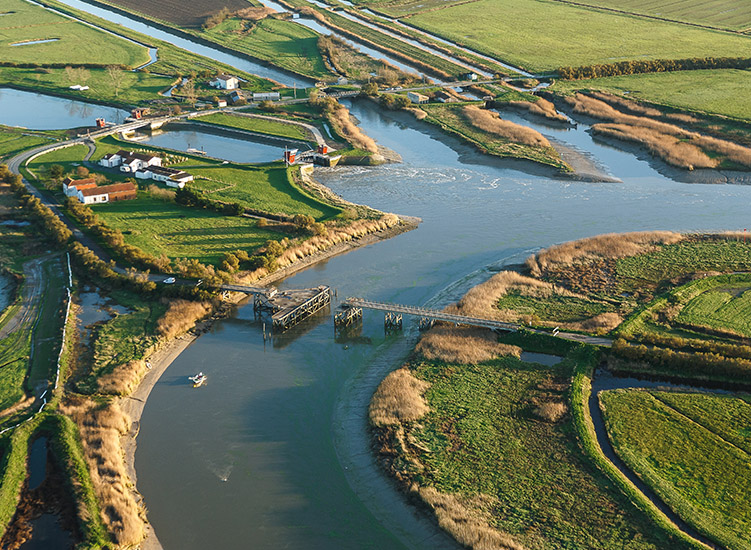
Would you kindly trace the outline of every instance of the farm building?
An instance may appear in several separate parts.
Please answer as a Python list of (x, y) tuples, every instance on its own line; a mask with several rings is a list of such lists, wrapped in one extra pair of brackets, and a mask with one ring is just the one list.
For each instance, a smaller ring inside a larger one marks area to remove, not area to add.
[(443, 91), (437, 91), (434, 95), (435, 100), (439, 102), (444, 103), (455, 102), (456, 100), (454, 97), (447, 93)]
[(143, 153), (136, 153), (123, 151), (119, 151), (117, 155), (121, 155), (122, 161), (120, 164), (120, 171), (134, 173), (140, 169), (151, 166), (161, 166), (162, 160), (160, 157)]
[(233, 90), (229, 95), (229, 99), (230, 103), (235, 104), (241, 102), (246, 101), (246, 99), (242, 91), (240, 90)]
[(239, 88), (239, 79), (233, 76), (223, 74), (219, 75), (209, 82), (209, 85), (218, 89), (233, 90)]
[(118, 201), (135, 199), (137, 194), (135, 185), (129, 182), (106, 185), (98, 187), (96, 186), (89, 188), (79, 190), (76, 195), (79, 201), (85, 204), (98, 204)]
[(152, 179), (158, 181), (165, 182), (170, 187), (174, 187), (183, 188), (186, 183), (194, 179), (192, 175), (184, 171), (166, 167), (155, 166), (141, 168), (135, 173), (135, 177), (142, 179)]
[(252, 98), (253, 96), (253, 101), (275, 100), (279, 100), (280, 96), (279, 92), (254, 92)]
[(217, 103), (217, 107), (221, 108), (226, 107), (227, 107), (227, 100), (223, 99), (218, 99), (216, 103)]
[(76, 180), (66, 177), (63, 181), (63, 190), (65, 195), (69, 197), (76, 196), (79, 190), (96, 187), (96, 183), (94, 178), (89, 178)]
[(415, 104), (421, 104), (428, 103), (430, 99), (426, 96), (415, 92), (408, 92), (408, 97), (411, 102)]
[(108, 153), (102, 157), (99, 161), (99, 165), (109, 168), (113, 168), (119, 166), (122, 162), (122, 157), (117, 153)]

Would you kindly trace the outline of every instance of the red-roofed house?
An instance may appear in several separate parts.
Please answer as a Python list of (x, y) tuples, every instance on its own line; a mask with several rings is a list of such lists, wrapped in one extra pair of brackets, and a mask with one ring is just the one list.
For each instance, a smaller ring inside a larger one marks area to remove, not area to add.
[(72, 197), (77, 195), (78, 190), (85, 189), (96, 187), (96, 183), (94, 178), (88, 178), (76, 180), (66, 177), (63, 181), (63, 189), (65, 196)]
[(83, 189), (77, 192), (77, 197), (79, 201), (85, 204), (96, 204), (135, 199), (137, 195), (136, 187), (133, 183), (125, 182), (90, 188)]

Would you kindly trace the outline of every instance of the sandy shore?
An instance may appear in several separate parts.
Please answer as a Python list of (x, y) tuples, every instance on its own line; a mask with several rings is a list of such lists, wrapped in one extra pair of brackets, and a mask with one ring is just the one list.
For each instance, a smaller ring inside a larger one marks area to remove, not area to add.
[[(122, 436), (121, 443), (125, 458), (126, 470), (133, 485), (136, 500), (141, 504), (143, 499), (137, 489), (137, 476), (135, 466), (135, 455), (141, 418), (147, 399), (157, 382), (170, 365), (198, 336), (191, 334), (185, 334), (168, 342), (148, 358), (151, 367), (144, 376), (135, 391), (129, 396), (120, 398), (119, 404), (124, 413), (130, 418), (130, 431)], [(388, 239), (417, 227), (421, 220), (417, 218), (407, 217), (400, 217), (402, 224), (388, 229), (335, 245), (327, 250), (318, 252), (287, 267), (270, 274), (255, 282), (255, 286), (267, 286), (315, 264), (341, 254)], [(140, 547), (143, 550), (162, 550), (162, 546), (152, 526), (148, 522), (146, 526), (147, 537)], [(231, 300), (237, 304), (247, 296), (241, 293), (233, 293)], [(198, 334), (214, 321), (208, 320), (200, 323), (196, 326)]]

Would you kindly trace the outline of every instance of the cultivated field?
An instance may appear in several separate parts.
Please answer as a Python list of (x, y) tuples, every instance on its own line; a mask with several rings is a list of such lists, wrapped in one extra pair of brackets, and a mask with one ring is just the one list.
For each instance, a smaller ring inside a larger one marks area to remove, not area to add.
[(711, 328), (728, 330), (746, 336), (751, 336), (751, 289), (751, 285), (730, 285), (706, 291), (689, 301), (678, 314), (677, 319), (680, 323), (696, 326), (706, 326)]
[(619, 456), (685, 521), (726, 548), (733, 550), (747, 549), (751, 543), (751, 507), (747, 498), (751, 487), (751, 449), (748, 428), (751, 417), (751, 405), (746, 401), (728, 396), (687, 393), (650, 392), (639, 390), (615, 390), (601, 393), (600, 397), (609, 435)]
[(118, 0), (110, 3), (124, 9), (129, 10), (184, 27), (200, 27), (208, 17), (226, 7), (232, 11), (249, 7), (247, 0), (193, 0), (189, 2), (182, 0)]
[(126, 243), (131, 244), (156, 257), (165, 254), (171, 261), (179, 258), (196, 259), (205, 264), (219, 265), (223, 254), (241, 249), (251, 254), (268, 240), (279, 240), (283, 236), (258, 226), (256, 220), (235, 216), (225, 216), (212, 211), (181, 206), (173, 202), (151, 197), (144, 193), (137, 200), (116, 202), (93, 207), (93, 211), (103, 219), (107, 226), (123, 232)]
[(751, 84), (751, 71), (718, 69), (714, 70), (680, 71), (664, 73), (641, 74), (572, 81), (557, 81), (553, 89), (557, 91), (566, 92), (585, 89), (600, 90), (620, 94), (628, 93), (631, 98), (660, 104), (683, 110), (696, 111), (721, 115), (743, 119), (751, 119), (751, 98), (747, 92)]
[[(146, 63), (150, 59), (146, 48), (100, 31), (22, 0), (4, 0), (1, 10), (7, 14), (0, 17), (0, 59), (6, 62), (43, 64), (48, 63), (75, 63), (120, 64), (132, 67)], [(55, 41), (39, 44), (15, 45), (26, 41), (56, 39)]]
[[(420, 489), (411, 488), (434, 510), (441, 526), (470, 548), (548, 549), (585, 548), (608, 550), (627, 547), (634, 549), (689, 548), (686, 544), (672, 538), (640, 512), (596, 469), (589, 467), (577, 441), (566, 401), (574, 358), (553, 367), (524, 363), (513, 357), (503, 357), (477, 364), (459, 365), (415, 360), (407, 368), (408, 375), (392, 387), (381, 385), (371, 406), (371, 419), (383, 427), (378, 440), (392, 473), (407, 487), (416, 482)], [(386, 414), (375, 414), (380, 391), (385, 403), (399, 403), (391, 412), (398, 412), (397, 420)]]
[(681, 0), (670, 2), (658, 0), (583, 0), (582, 4), (612, 9), (624, 12), (645, 15), (694, 24), (709, 26), (737, 31), (743, 31), (751, 29), (751, 4), (745, 0)]
[(444, 9), (422, 13), (407, 20), (411, 24), (486, 54), (533, 71), (550, 71), (562, 66), (579, 66), (635, 59), (685, 58), (698, 57), (737, 57), (749, 48), (751, 38), (685, 26), (680, 24), (657, 21), (577, 7), (548, 0), (481, 0)]

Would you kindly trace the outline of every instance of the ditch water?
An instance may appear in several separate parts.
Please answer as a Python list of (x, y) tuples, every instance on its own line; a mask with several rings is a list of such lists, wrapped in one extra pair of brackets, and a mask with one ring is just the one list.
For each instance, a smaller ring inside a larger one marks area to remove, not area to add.
[(77, 317), (80, 322), (79, 334), (83, 343), (88, 345), (94, 325), (101, 322), (110, 320), (117, 315), (124, 315), (132, 312), (129, 308), (122, 306), (105, 296), (95, 289), (88, 288), (83, 291), (78, 293), (76, 301), (80, 308)]
[[(245, 305), (204, 335), (173, 363), (151, 393), (141, 423), (136, 460), (138, 483), (156, 531), (165, 548), (239, 547), (320, 549), (339, 548), (453, 548), (457, 547), (410, 507), (378, 467), (371, 454), (366, 419), (368, 401), (376, 385), (409, 353), (417, 331), (409, 321), (403, 334), (385, 335), (381, 315), (367, 311), (360, 331), (336, 339), (331, 319), (325, 312), (265, 344), (251, 306)], [(436, 307), (448, 304), (507, 263), (518, 263), (538, 247), (606, 232), (659, 229), (690, 230), (736, 229), (746, 225), (751, 186), (684, 184), (662, 175), (647, 161), (590, 140), (584, 125), (556, 135), (559, 140), (593, 159), (615, 182), (585, 182), (557, 178), (528, 164), (489, 158), (403, 113), (382, 112), (369, 102), (348, 103), (366, 133), (402, 155), (404, 163), (375, 167), (342, 167), (316, 170), (316, 178), (350, 201), (424, 219), (417, 230), (328, 260), (281, 282), (281, 288), (303, 288), (329, 283), (341, 298), (353, 295), (381, 301)], [(200, 370), (208, 375), (208, 383), (194, 390), (186, 378)]]
[(13, 285), (14, 287), (13, 281), (4, 273), (0, 271), (0, 315), (10, 303), (12, 295)]
[(7, 88), (0, 88), (0, 124), (35, 129), (65, 129), (86, 126), (94, 126), (95, 119), (101, 117), (113, 122), (120, 123), (130, 114), (126, 111), (119, 109), (76, 100), (67, 99), (38, 93)]
[(30, 525), (32, 530), (32, 538), (28, 540), (20, 546), (19, 550), (68, 550), (73, 548), (73, 541), (70, 533), (63, 528), (60, 522), (60, 517), (55, 514), (46, 513), (37, 518), (30, 521)]

